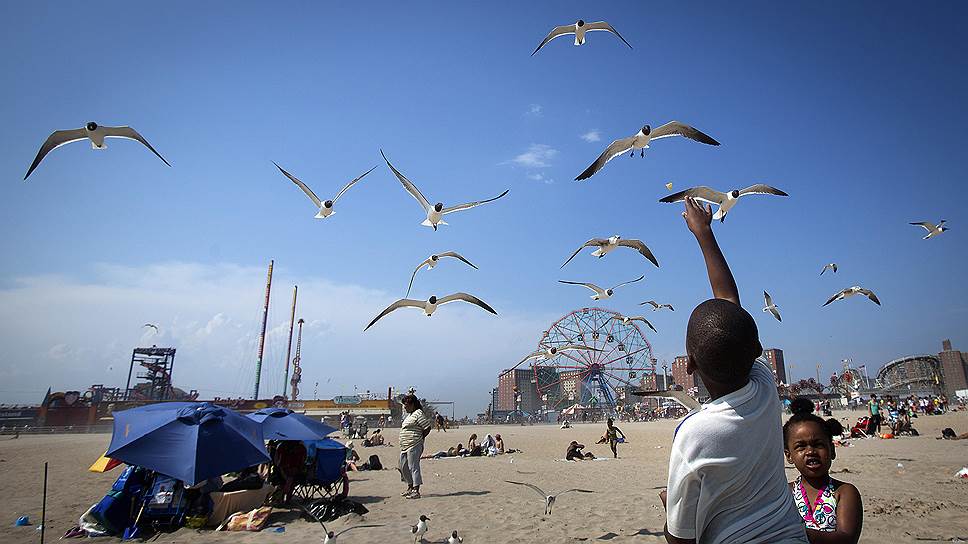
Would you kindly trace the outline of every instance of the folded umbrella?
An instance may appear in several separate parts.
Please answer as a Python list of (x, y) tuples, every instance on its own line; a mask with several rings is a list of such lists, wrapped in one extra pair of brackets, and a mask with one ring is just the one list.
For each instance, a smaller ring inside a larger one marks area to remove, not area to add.
[(302, 414), (295, 413), (291, 410), (282, 408), (268, 408), (247, 415), (247, 417), (262, 425), (263, 436), (265, 440), (292, 440), (305, 441), (322, 440), (328, 435), (337, 431), (337, 429)]
[(148, 405), (114, 413), (113, 437), (105, 456), (133, 465), (141, 466), (182, 481), (190, 486), (210, 478), (270, 461), (264, 445), (262, 429), (259, 424), (229, 409), (208, 403), (170, 402)]

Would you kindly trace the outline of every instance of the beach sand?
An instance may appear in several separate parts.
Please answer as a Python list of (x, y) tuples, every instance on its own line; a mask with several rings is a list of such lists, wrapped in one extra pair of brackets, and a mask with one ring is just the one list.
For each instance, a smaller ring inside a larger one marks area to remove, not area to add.
[[(593, 444), (604, 430), (604, 424), (578, 424), (564, 431), (556, 426), (469, 426), (447, 432), (431, 432), (425, 451), (432, 452), (463, 442), (472, 434), (501, 433), (508, 447), (523, 449), (522, 453), (486, 458), (426, 460), (422, 463), (425, 481), (422, 500), (405, 500), (398, 495), (404, 489), (396, 470), (397, 448), (360, 448), (362, 458), (376, 452), (389, 471), (351, 473), (350, 496), (370, 509), (364, 521), (384, 527), (351, 531), (340, 542), (412, 542), (408, 528), (422, 513), (431, 518), (428, 542), (442, 542), (456, 528), (468, 543), (483, 542), (555, 544), (582, 541), (661, 542), (664, 517), (657, 494), (666, 483), (669, 448), (676, 420), (657, 422), (620, 424), (630, 442), (619, 446), (620, 459), (572, 463), (561, 461), (569, 440), (578, 440), (598, 456), (609, 454), (606, 446)], [(935, 440), (944, 426), (968, 432), (968, 412), (915, 419), (921, 437), (890, 440), (854, 440), (850, 448), (839, 448), (833, 471), (850, 470), (835, 476), (858, 486), (866, 513), (862, 543), (911, 542), (927, 539), (945, 541), (958, 537), (968, 541), (968, 480), (956, 480), (955, 473), (968, 464), (968, 441)], [(50, 461), (47, 540), (54, 541), (76, 523), (80, 513), (103, 496), (119, 473), (119, 468), (107, 474), (90, 473), (86, 469), (108, 445), (109, 434), (0, 437), (0, 494), (3, 498), (0, 543), (39, 542), (36, 527), (13, 527), (16, 517), (27, 514), (35, 525), (40, 521), (43, 462)], [(322, 537), (321, 527), (282, 512), (270, 519), (285, 521), (285, 533), (200, 533), (186, 529), (159, 537), (158, 542), (320, 542)], [(543, 502), (529, 489), (508, 484), (504, 480), (528, 481), (553, 492), (573, 487), (595, 490), (594, 494), (567, 494), (558, 501), (551, 517), (543, 515)], [(362, 522), (357, 515), (333, 521), (335, 531)], [(387, 437), (396, 444), (396, 430), (387, 429)], [(854, 420), (861, 412), (836, 414)], [(788, 479), (796, 476), (793, 468), (787, 470)]]

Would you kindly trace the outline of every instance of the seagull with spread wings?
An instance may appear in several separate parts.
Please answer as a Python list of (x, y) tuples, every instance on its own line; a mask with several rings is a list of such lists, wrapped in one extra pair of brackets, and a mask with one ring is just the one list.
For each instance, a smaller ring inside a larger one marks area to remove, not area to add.
[(586, 39), (585, 33), (595, 31), (604, 31), (613, 33), (627, 45), (632, 50), (632, 46), (606, 21), (589, 22), (579, 19), (576, 23), (565, 25), (555, 27), (544, 39), (531, 54), (532, 57), (545, 45), (557, 37), (575, 34), (574, 46), (579, 46), (584, 44)]
[(613, 141), (591, 165), (574, 179), (578, 181), (588, 179), (600, 170), (608, 162), (617, 156), (627, 152), (631, 152), (629, 156), (634, 156), (634, 150), (640, 150), (640, 156), (644, 156), (644, 149), (649, 148), (650, 141), (659, 139), (677, 136), (682, 136), (704, 144), (719, 146), (719, 142), (701, 131), (690, 126), (676, 121), (671, 121), (654, 129), (649, 124), (645, 125), (635, 135)]
[(398, 309), (406, 307), (411, 307), (418, 308), (424, 311), (425, 315), (429, 317), (434, 313), (439, 306), (453, 302), (462, 301), (476, 305), (493, 314), (497, 315), (496, 311), (484, 302), (476, 297), (466, 293), (460, 292), (439, 298), (432, 296), (425, 301), (404, 298), (393, 303), (385, 309), (366, 326), (365, 331), (386, 315)]
[(584, 493), (593, 493), (593, 491), (584, 489), (574, 488), (563, 491), (556, 494), (549, 494), (534, 484), (512, 481), (506, 481), (506, 483), (527, 487), (535, 491), (544, 500), (545, 508), (545, 515), (551, 515), (553, 507), (558, 497), (567, 493), (573, 492)]
[(448, 257), (455, 258), (465, 263), (475, 269), (479, 268), (455, 251), (449, 251), (438, 254), (433, 254), (418, 265), (414, 271), (408, 287), (406, 296), (409, 296), (416, 273), (422, 269), (425, 265), (427, 270), (432, 270), (437, 265), (441, 258)]
[(88, 122), (83, 128), (54, 131), (45, 141), (23, 179), (26, 180), (50, 151), (72, 142), (87, 139), (91, 142), (93, 149), (106, 150), (105, 138), (124, 138), (140, 142), (151, 151), (167, 165), (171, 166), (139, 133), (129, 126), (100, 126), (94, 122)]
[(624, 239), (618, 235), (614, 235), (608, 238), (594, 238), (587, 241), (572, 254), (561, 266), (561, 269), (566, 265), (586, 247), (597, 247), (591, 254), (594, 256), (601, 258), (615, 249), (619, 247), (626, 247), (633, 248), (650, 261), (657, 267), (659, 267), (657, 260), (651, 251), (641, 240), (635, 239)]
[(920, 226), (924, 228), (928, 233), (923, 239), (926, 240), (935, 236), (939, 235), (943, 232), (950, 229), (945, 226), (946, 220), (943, 219), (936, 225), (930, 222), (912, 222), (911, 225)]
[(768, 292), (764, 291), (764, 300), (765, 306), (762, 311), (766, 312), (770, 312), (778, 321), (782, 322), (781, 316), (778, 311), (778, 306), (774, 303), (772, 298)]
[(820, 274), (822, 276), (826, 270), (830, 270), (834, 273), (836, 273), (838, 269), (838, 265), (835, 263), (829, 263), (825, 265), (824, 266)]
[(567, 344), (559, 346), (554, 346), (549, 348), (536, 350), (525, 357), (520, 361), (510, 368), (501, 373), (501, 376), (509, 373), (525, 362), (534, 359), (542, 359), (546, 361), (551, 359), (560, 354), (566, 351), (576, 351), (580, 350), (601, 352), (601, 349), (581, 344)]
[(375, 166), (348, 183), (330, 200), (323, 201), (314, 193), (310, 187), (274, 162), (272, 163), (288, 178), (300, 188), (318, 209), (315, 219), (324, 219), (334, 214), (333, 205), (347, 190), (376, 168)]
[(596, 293), (590, 297), (594, 300), (604, 300), (609, 298), (614, 294), (614, 290), (622, 286), (640, 281), (640, 280), (644, 279), (644, 275), (643, 275), (636, 279), (624, 282), (607, 289), (603, 289), (595, 284), (583, 282), (578, 282), (562, 280), (559, 280), (559, 283), (574, 285), (582, 285)]
[(632, 322), (636, 321), (640, 321), (644, 323), (652, 330), (657, 333), (657, 331), (653, 325), (643, 316), (614, 316), (609, 320), (616, 320), (621, 321), (622, 324), (627, 326)]
[(671, 311), (675, 311), (673, 306), (670, 304), (660, 304), (653, 300), (642, 302), (638, 305), (643, 305), (648, 304), (652, 306), (653, 311), (657, 311), (663, 308), (667, 308), (671, 310)]
[(430, 204), (428, 200), (411, 181), (394, 167), (388, 160), (381, 149), (381, 154), (385, 160), (388, 166), (404, 187), (418, 202), (426, 214), (426, 218), (421, 224), (425, 226), (430, 226), (436, 231), (438, 225), (448, 225), (443, 219), (443, 216), (451, 213), (468, 209), (496, 200), (506, 195), (510, 190), (506, 190), (496, 197), (484, 200), (471, 202), (448, 207), (439, 202), (433, 205)]
[(872, 291), (858, 286), (854, 286), (849, 288), (844, 289), (830, 297), (822, 306), (825, 306), (835, 301), (842, 300), (849, 297), (860, 294), (864, 295), (877, 305), (881, 305), (880, 301)]
[(701, 186), (687, 189), (660, 199), (664, 203), (671, 203), (683, 201), (687, 198), (691, 198), (720, 206), (712, 218), (724, 222), (726, 214), (738, 203), (740, 197), (747, 195), (760, 194), (780, 196), (790, 196), (781, 190), (765, 184), (755, 184), (740, 190), (733, 190), (727, 193), (720, 192), (705, 186)]
[(142, 328), (150, 328), (154, 329), (156, 335), (160, 333), (160, 329), (157, 325), (150, 323), (145, 323)]

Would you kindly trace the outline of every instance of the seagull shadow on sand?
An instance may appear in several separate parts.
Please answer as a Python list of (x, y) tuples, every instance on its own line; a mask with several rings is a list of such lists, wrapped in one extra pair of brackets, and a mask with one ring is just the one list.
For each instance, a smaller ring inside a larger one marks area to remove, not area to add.
[(451, 493), (443, 494), (423, 494), (422, 496), (425, 498), (434, 498), (466, 496), (480, 496), (490, 494), (490, 491), (483, 490), (481, 491), (460, 491)]
[(666, 534), (662, 531), (651, 531), (647, 529), (641, 529), (631, 535), (632, 536), (663, 536)]

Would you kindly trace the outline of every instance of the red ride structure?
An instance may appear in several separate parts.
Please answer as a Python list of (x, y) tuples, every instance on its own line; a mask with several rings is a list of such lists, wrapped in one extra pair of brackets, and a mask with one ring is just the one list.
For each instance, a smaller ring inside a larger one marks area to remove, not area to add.
[(620, 399), (626, 397), (629, 391), (641, 388), (643, 379), (655, 373), (655, 360), (650, 344), (636, 322), (623, 323), (621, 313), (601, 308), (583, 308), (565, 315), (544, 331), (538, 345), (539, 349), (546, 350), (571, 344), (582, 344), (596, 349), (560, 351), (550, 359), (539, 359), (532, 363), (533, 381), (542, 399), (545, 409), (560, 409), (577, 403), (586, 408), (596, 408), (608, 414), (615, 414)]

